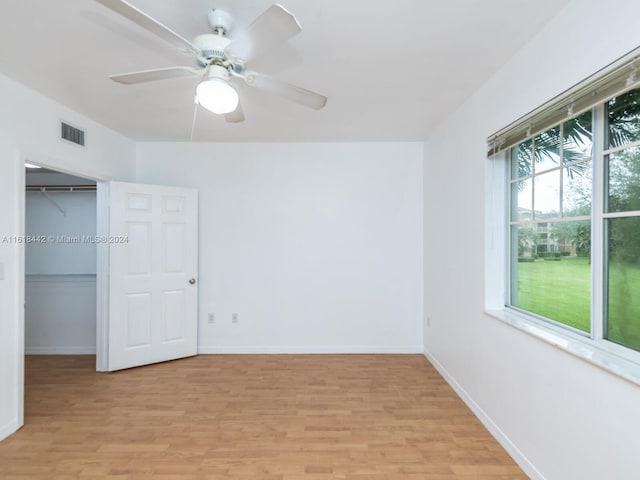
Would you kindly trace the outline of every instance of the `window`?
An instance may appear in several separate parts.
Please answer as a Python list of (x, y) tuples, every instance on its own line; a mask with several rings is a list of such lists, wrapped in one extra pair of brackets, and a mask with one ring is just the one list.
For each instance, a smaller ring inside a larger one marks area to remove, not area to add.
[[(586, 334), (601, 330), (603, 339), (640, 351), (640, 89), (634, 89), (617, 96), (519, 143), (510, 149), (510, 280), (509, 297), (507, 305)], [(604, 287), (603, 312), (591, 312), (592, 298), (592, 285), (601, 283)], [(603, 223), (600, 236), (592, 233), (592, 217)], [(594, 166), (603, 170), (602, 181), (594, 183), (592, 173)], [(592, 199), (598, 189), (603, 192), (601, 206)], [(592, 257), (603, 253), (603, 262), (595, 262)], [(603, 145), (601, 153), (594, 153), (594, 145)], [(594, 322), (602, 323), (602, 329), (592, 328)], [(590, 247), (593, 240), (595, 252)]]
[(587, 333), (591, 331), (591, 271), (590, 250), (592, 197), (593, 115), (591, 111), (587, 111), (528, 139), (513, 147), (510, 152), (511, 174), (510, 184), (511, 200), (510, 216), (511, 276), (509, 305)]
[[(518, 320), (511, 323), (640, 383), (640, 71), (640, 49), (634, 52), (489, 139), (489, 157), (494, 161), (506, 161), (506, 215), (503, 222), (496, 222), (506, 230), (505, 312), (514, 312)], [(613, 357), (632, 362), (633, 374), (625, 373), (610, 363)], [(575, 341), (581, 342), (578, 348), (566, 347)]]
[(604, 237), (603, 241), (605, 290), (604, 315), (604, 338), (616, 343), (640, 351), (640, 89), (636, 89), (614, 98), (605, 104), (606, 110), (606, 148), (603, 153), (604, 181)]

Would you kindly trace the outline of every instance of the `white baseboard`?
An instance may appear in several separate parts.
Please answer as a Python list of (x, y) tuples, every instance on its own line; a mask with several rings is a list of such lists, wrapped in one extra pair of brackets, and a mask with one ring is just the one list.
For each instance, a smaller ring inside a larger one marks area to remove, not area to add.
[(523, 470), (527, 476), (533, 480), (546, 480), (542, 474), (524, 454), (508, 437), (499, 427), (487, 414), (469, 395), (464, 389), (449, 373), (429, 352), (425, 350), (424, 355), (470, 409), (492, 435)]
[[(267, 346), (222, 346), (220, 347), (198, 346), (198, 354), (419, 354), (423, 353), (421, 346), (396, 347), (370, 346), (345, 346), (337, 347), (333, 346), (309, 347), (275, 346), (271, 347)], [(25, 349), (25, 354), (30, 355), (79, 355), (96, 354), (96, 347), (31, 347), (27, 346)]]
[(419, 354), (423, 353), (421, 346), (414, 346), (397, 347), (381, 346), (295, 346), (198, 346), (198, 354)]
[(1, 441), (9, 436), (19, 429), (20, 427), (17, 420), (13, 420), (8, 423), (0, 428), (0, 441)]
[(96, 355), (96, 346), (76, 347), (33, 347), (25, 346), (25, 354), (30, 355)]

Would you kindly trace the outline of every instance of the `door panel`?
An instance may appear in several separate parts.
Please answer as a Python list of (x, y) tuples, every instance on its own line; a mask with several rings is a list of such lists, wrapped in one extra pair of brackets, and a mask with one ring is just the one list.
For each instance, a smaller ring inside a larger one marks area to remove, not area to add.
[(186, 307), (186, 300), (184, 291), (168, 291), (164, 293), (164, 342), (180, 341), (184, 339), (184, 335), (181, 321), (182, 317), (182, 313)]
[(151, 343), (152, 313), (151, 303), (152, 299), (150, 293), (141, 293), (137, 294), (127, 294), (127, 313), (126, 317), (127, 327), (127, 337), (126, 348), (149, 347)]
[(197, 351), (197, 284), (190, 283), (190, 279), (197, 279), (197, 191), (192, 189), (110, 182), (110, 239), (109, 251), (110, 277), (108, 370), (115, 370), (195, 355)]
[(176, 223), (174, 224), (166, 223), (162, 225), (164, 241), (162, 255), (164, 273), (177, 273), (184, 272), (186, 268), (183, 253), (185, 250), (185, 242), (186, 238), (185, 225)]
[(152, 236), (152, 223), (148, 222), (127, 222), (127, 234), (128, 240), (127, 244), (128, 250), (127, 255), (128, 271), (129, 275), (151, 275), (152, 271), (152, 246), (151, 242)]

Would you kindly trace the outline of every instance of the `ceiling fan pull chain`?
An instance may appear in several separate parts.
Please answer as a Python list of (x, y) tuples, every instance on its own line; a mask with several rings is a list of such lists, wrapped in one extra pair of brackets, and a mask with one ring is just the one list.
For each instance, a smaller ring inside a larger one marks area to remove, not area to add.
[(197, 96), (194, 96), (194, 111), (193, 115), (192, 122), (190, 137), (190, 142), (193, 142), (194, 133), (195, 129), (197, 115), (198, 109), (198, 103)]

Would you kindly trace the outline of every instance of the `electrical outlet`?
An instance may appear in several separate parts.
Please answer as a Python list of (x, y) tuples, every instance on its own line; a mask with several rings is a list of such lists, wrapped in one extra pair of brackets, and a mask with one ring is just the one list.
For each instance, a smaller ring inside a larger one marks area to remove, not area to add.
[(232, 313), (232, 323), (238, 323), (239, 321), (239, 314), (237, 313)]
[(214, 324), (215, 322), (215, 314), (213, 313), (209, 313), (208, 316), (208, 323), (210, 324)]

